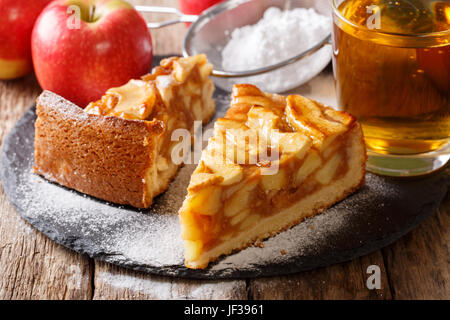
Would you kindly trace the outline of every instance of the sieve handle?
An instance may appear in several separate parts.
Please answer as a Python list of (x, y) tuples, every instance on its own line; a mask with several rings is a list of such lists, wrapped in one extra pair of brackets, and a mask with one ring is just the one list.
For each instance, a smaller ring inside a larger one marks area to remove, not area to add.
[(148, 28), (153, 29), (161, 28), (170, 25), (186, 22), (191, 23), (197, 20), (198, 16), (194, 15), (186, 15), (180, 12), (178, 9), (169, 7), (147, 6), (141, 6), (139, 5), (134, 8), (139, 12), (147, 12), (156, 13), (173, 14), (177, 16), (178, 18), (166, 21), (158, 22), (148, 22), (147, 25)]

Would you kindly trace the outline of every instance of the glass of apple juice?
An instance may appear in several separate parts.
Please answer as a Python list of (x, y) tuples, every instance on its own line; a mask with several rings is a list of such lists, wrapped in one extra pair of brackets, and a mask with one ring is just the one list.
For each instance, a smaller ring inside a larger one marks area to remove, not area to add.
[(450, 158), (450, 1), (414, 0), (333, 0), (333, 64), (339, 108), (354, 115), (362, 125), (369, 157), (367, 167), (369, 171), (383, 175), (398, 176), (416, 176), (430, 173), (444, 167)]

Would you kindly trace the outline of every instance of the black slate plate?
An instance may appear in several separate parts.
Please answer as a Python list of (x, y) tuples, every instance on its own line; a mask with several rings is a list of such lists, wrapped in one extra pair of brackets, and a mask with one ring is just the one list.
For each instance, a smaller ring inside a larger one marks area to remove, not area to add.
[[(368, 174), (366, 185), (356, 193), (318, 216), (308, 219), (291, 229), (265, 241), (263, 248), (253, 247), (221, 259), (205, 270), (191, 270), (184, 267), (182, 247), (177, 212), (184, 198), (191, 173), (195, 166), (187, 165), (182, 168), (166, 192), (157, 198), (154, 205), (148, 210), (139, 210), (107, 203), (49, 182), (32, 173), (35, 111), (34, 105), (22, 117), (4, 141), (1, 156), (0, 176), (5, 192), (22, 217), (52, 240), (78, 252), (85, 253), (94, 258), (129, 268), (154, 274), (190, 278), (218, 279), (223, 278), (239, 278), (288, 274), (346, 261), (372, 252), (393, 242), (411, 230), (434, 212), (446, 194), (450, 183), (449, 174), (443, 171), (421, 179), (400, 180)], [(219, 90), (216, 94), (217, 110), (216, 118), (223, 115), (228, 106), (228, 94)]]

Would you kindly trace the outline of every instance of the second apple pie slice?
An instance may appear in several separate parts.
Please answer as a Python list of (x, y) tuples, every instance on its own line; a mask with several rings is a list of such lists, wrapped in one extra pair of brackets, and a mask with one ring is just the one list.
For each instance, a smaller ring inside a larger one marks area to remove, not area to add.
[(204, 54), (185, 58), (175, 57), (163, 59), (160, 66), (155, 67), (152, 72), (139, 79), (134, 79), (119, 87), (109, 89), (100, 100), (90, 103), (84, 110), (52, 92), (44, 91), (37, 100), (37, 119), (35, 125), (35, 159), (34, 172), (52, 181), (64, 186), (109, 202), (143, 208), (149, 208), (155, 197), (165, 191), (181, 165), (171, 160), (172, 149), (178, 143), (171, 139), (172, 133), (179, 129), (194, 131), (196, 121), (208, 122), (215, 111), (215, 103), (213, 99), (214, 85), (209, 76), (213, 68)]
[(220, 256), (247, 247), (256, 241), (265, 239), (297, 224), (306, 218), (322, 212), (355, 191), (364, 183), (366, 154), (361, 127), (350, 114), (340, 112), (298, 95), (282, 96), (263, 93), (253, 85), (238, 85), (233, 88), (231, 106), (225, 117), (216, 122), (213, 135), (202, 155), (200, 163), (192, 175), (187, 196), (180, 211), (180, 219), (184, 244), (186, 266), (190, 268), (203, 268)]

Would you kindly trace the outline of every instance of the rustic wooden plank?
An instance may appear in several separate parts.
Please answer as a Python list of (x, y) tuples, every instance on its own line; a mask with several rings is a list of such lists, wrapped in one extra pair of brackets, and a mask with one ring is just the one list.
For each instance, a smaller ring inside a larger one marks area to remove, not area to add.
[[(2, 186), (0, 189), (0, 299), (87, 299), (91, 297), (91, 266), (88, 258), (74, 253), (53, 242), (35, 230), (20, 218), (18, 214), (6, 198)], [(21, 79), (12, 81), (0, 81), (0, 136), (1, 142), (26, 108), (30, 106), (41, 91), (33, 75)]]
[(95, 281), (94, 285), (95, 289), (94, 299), (150, 299), (154, 300), (167, 299), (198, 299), (202, 300), (221, 299), (233, 300), (236, 299), (247, 299), (247, 293), (245, 280), (210, 281), (188, 280), (175, 279), (168, 277), (153, 276), (139, 272), (132, 271), (105, 263), (101, 262), (96, 262), (95, 273)]
[(389, 275), (393, 297), (395, 299), (450, 299), (450, 254), (449, 250), (450, 240), (450, 195), (448, 194), (445, 200), (436, 214), (430, 218), (410, 233), (392, 245), (383, 250), (386, 263), (386, 268)]
[[(249, 287), (249, 295), (251, 299), (260, 300), (274, 299), (279, 300), (290, 299), (295, 300), (324, 299), (391, 299), (389, 284), (380, 250), (367, 256), (348, 262), (297, 274), (286, 276), (272, 277), (250, 280)], [(380, 289), (369, 290), (366, 285), (366, 281), (370, 274), (367, 274), (367, 268), (371, 265), (376, 265), (380, 267), (381, 275), (380, 279), (381, 285)]]

